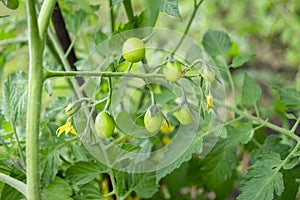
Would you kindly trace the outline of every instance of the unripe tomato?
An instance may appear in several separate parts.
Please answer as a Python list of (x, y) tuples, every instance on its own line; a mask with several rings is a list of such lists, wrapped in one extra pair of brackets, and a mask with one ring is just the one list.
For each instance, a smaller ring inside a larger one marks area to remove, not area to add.
[(126, 40), (123, 45), (122, 52), (123, 57), (129, 62), (131, 62), (133, 63), (141, 61), (145, 56), (145, 46), (144, 42), (140, 39), (133, 37)]
[(169, 61), (163, 68), (163, 73), (165, 77), (168, 81), (175, 82), (179, 80), (182, 74), (182, 69), (180, 63), (177, 61)]
[(161, 112), (157, 106), (151, 106), (146, 112), (145, 116), (144, 117), (144, 121), (145, 127), (149, 132), (153, 133), (159, 131), (164, 121), (163, 116)]
[(206, 66), (204, 66), (203, 70), (202, 68), (202, 72), (201, 74), (207, 81), (211, 82), (215, 80), (215, 73), (214, 69), (210, 68), (209, 68)]
[(115, 126), (115, 122), (113, 117), (106, 111), (101, 111), (97, 116), (95, 120), (95, 129), (96, 133), (99, 137), (103, 139), (108, 138), (114, 133)]
[(189, 110), (186, 106), (185, 106), (181, 108), (176, 111), (176, 115), (178, 120), (182, 125), (186, 125), (190, 124), (193, 120), (193, 117)]
[(2, 1), (7, 8), (12, 9), (17, 9), (19, 6), (19, 1), (17, 0), (2, 0)]

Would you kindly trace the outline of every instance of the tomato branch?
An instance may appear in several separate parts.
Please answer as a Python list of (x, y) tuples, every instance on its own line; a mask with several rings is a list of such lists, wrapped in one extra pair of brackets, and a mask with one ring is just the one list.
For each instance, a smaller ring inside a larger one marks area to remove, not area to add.
[(0, 181), (5, 183), (9, 185), (14, 188), (20, 192), (27, 198), (28, 198), (27, 187), (28, 186), (24, 183), (20, 181), (5, 174), (1, 173), (0, 174)]
[(172, 53), (173, 56), (179, 48), (187, 34), (195, 17), (196, 14), (200, 6), (203, 2), (205, 0), (200, 0), (200, 2), (198, 4), (194, 2), (194, 9), (192, 14), (190, 20), (189, 20), (185, 30), (182, 36), (176, 46), (173, 52)]
[(286, 135), (300, 143), (300, 137), (296, 135), (291, 131), (281, 127), (269, 122), (262, 119), (258, 117), (253, 116), (235, 107), (225, 104), (222, 102), (218, 100), (215, 100), (215, 103), (227, 109), (228, 110), (230, 110), (243, 117), (258, 123), (267, 127), (271, 129), (279, 132)]

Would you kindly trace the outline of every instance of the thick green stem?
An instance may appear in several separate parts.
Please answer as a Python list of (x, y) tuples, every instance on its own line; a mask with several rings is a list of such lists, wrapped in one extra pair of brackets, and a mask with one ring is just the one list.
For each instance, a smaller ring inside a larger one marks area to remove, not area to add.
[(39, 162), (39, 142), (40, 120), (41, 102), (42, 86), (43, 82), (42, 75), (43, 75), (42, 60), (43, 44), (40, 37), (38, 27), (34, 0), (26, 0), (27, 12), (27, 16), (29, 36), (29, 52), (30, 58), (29, 67), (28, 100), (27, 111), (26, 150), (27, 181), (28, 189), (28, 200), (40, 200), (40, 185)]
[(115, 18), (113, 9), (113, 5), (112, 0), (109, 0), (109, 4), (110, 14), (111, 30), (112, 34), (114, 32), (115, 22)]
[(28, 198), (27, 187), (27, 185), (20, 181), (5, 174), (1, 173), (0, 174), (0, 181), (5, 183), (9, 185), (14, 188), (20, 192), (27, 198)]
[(194, 7), (194, 9), (190, 19), (187, 25), (183, 35), (182, 36), (176, 46), (173, 52), (172, 53), (173, 56), (179, 48), (188, 32), (193, 21), (198, 10), (198, 9), (203, 2), (205, 0), (201, 0), (197, 5), (195, 2)]
[(134, 17), (133, 8), (132, 10), (131, 0), (124, 0), (123, 2), (126, 13), (127, 16), (129, 21), (133, 21)]

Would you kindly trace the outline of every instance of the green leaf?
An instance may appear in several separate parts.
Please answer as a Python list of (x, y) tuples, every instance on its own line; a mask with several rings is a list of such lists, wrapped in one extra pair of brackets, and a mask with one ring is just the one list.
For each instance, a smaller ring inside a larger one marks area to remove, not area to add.
[[(156, 171), (156, 176), (157, 182), (162, 178), (173, 171), (181, 166), (184, 162), (189, 161), (192, 157), (193, 154), (197, 153), (201, 153), (202, 149), (203, 139), (202, 137), (196, 137), (193, 142), (179, 158), (172, 163)], [(174, 153), (170, 151), (169, 151), (166, 153)], [(167, 154), (163, 156), (168, 156)]]
[(180, 14), (178, 6), (178, 0), (162, 0), (160, 8), (161, 11), (173, 16), (177, 17), (181, 17)]
[(298, 111), (299, 109), (300, 111), (300, 92), (297, 90), (293, 88), (281, 88), (277, 87), (278, 91), (279, 89), (280, 98), (282, 102), (287, 108)]
[(21, 193), (14, 188), (6, 184), (5, 184), (2, 190), (1, 191), (0, 199), (2, 200), (6, 200), (21, 199), (23, 197), (24, 197)]
[(255, 54), (249, 54), (247, 55), (239, 55), (235, 57), (234, 58), (232, 62), (232, 67), (235, 68), (239, 67), (248, 62), (254, 58)]
[(67, 29), (72, 33), (76, 35), (79, 35), (83, 28), (84, 28), (85, 24), (86, 23), (89, 16), (89, 14), (83, 10), (81, 9), (77, 11), (69, 18), (71, 19), (67, 24)]
[(76, 164), (70, 167), (66, 170), (66, 174), (65, 178), (71, 183), (77, 185), (82, 185), (87, 183), (93, 180), (98, 176), (102, 169), (101, 170), (101, 165), (100, 165), (97, 163), (85, 162), (81, 161), (76, 163), (74, 163)]
[(281, 165), (282, 161), (279, 154), (273, 152), (261, 154), (253, 166), (250, 167), (248, 173), (245, 174), (244, 180), (241, 184), (241, 189), (240, 187), (241, 193), (237, 199), (240, 200), (273, 200), (274, 194), (281, 195), (284, 189), (283, 175), (277, 168)]
[(234, 127), (227, 127), (227, 138), (219, 140), (212, 150), (201, 162), (202, 167), (200, 169), (202, 176), (203, 181), (208, 189), (215, 190), (223, 186), (224, 182), (231, 178), (234, 170), (237, 166), (237, 147), (239, 143), (246, 143), (251, 140), (252, 132), (252, 126), (248, 124), (244, 124), (236, 128)]
[(77, 194), (74, 198), (74, 200), (96, 200), (103, 199), (103, 197), (100, 191), (100, 189), (95, 186), (91, 184), (86, 184), (81, 187)]
[(27, 87), (28, 77), (26, 73), (22, 72), (15, 72), (17, 73), (9, 74), (7, 77), (6, 81), (4, 82), (3, 97), (1, 105), (2, 113), (5, 117), (6, 121), (13, 122), (15, 126), (20, 123), (25, 119), (26, 114), (25, 114), (27, 102)]
[(94, 42), (95, 40), (95, 45), (97, 45), (104, 41), (109, 37), (104, 33), (103, 32), (100, 28), (96, 33), (95, 36), (95, 38)]
[(116, 176), (117, 184), (118, 191), (117, 192), (120, 197), (124, 196), (127, 191), (134, 191), (138, 194), (137, 195), (143, 198), (149, 198), (153, 196), (157, 191), (157, 185), (156, 180), (155, 173), (129, 173), (121, 172), (122, 171), (118, 172)]
[(58, 177), (56, 177), (53, 183), (51, 183), (49, 187), (44, 188), (42, 191), (42, 199), (45, 200), (72, 200), (71, 196), (72, 194), (72, 189), (68, 183), (62, 179)]
[(54, 144), (48, 143), (46, 148), (42, 149), (40, 154), (41, 164), (41, 175), (43, 183), (43, 184), (47, 186), (54, 180), (59, 169), (60, 163), (60, 159), (59, 157), (60, 153), (58, 148), (59, 146), (58, 144)]
[(295, 152), (284, 165), (283, 168), (287, 170), (287, 169), (291, 169), (298, 165), (300, 162), (300, 148), (298, 148)]
[(52, 96), (53, 92), (53, 88), (51, 82), (50, 78), (49, 80), (48, 78), (44, 83), (44, 88), (46, 92), (49, 96)]
[(297, 194), (299, 186), (299, 182), (297, 182), (297, 179), (300, 179), (300, 177), (299, 168), (295, 168), (290, 170), (285, 170), (283, 171), (284, 183), (285, 188), (284, 191), (280, 196), (281, 197), (276, 198), (276, 200), (281, 200), (296, 199)]
[(209, 55), (213, 57), (217, 55), (222, 55), (224, 54), (231, 49), (232, 45), (232, 44), (229, 37), (226, 33), (222, 31), (214, 30), (209, 29), (204, 35), (203, 38), (203, 43), (202, 41), (205, 50), (206, 50)]
[(250, 77), (246, 72), (244, 75), (244, 81), (242, 87), (242, 104), (245, 105), (254, 105), (259, 101), (261, 97), (262, 91), (260, 87), (254, 79)]

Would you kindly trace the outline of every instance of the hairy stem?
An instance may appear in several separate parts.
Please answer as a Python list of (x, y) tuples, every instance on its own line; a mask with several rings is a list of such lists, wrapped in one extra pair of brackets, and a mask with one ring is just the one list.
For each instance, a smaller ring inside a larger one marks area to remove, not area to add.
[(27, 18), (29, 34), (29, 60), (30, 58), (29, 67), (29, 81), (28, 85), (29, 89), (28, 94), (27, 116), (26, 137), (26, 164), (27, 168), (26, 172), (27, 176), (28, 194), (28, 200), (40, 200), (40, 191), (39, 156), (39, 141), (40, 121), (41, 101), (43, 78), (42, 80), (43, 70), (42, 65), (43, 47), (43, 43), (41, 40), (38, 27), (34, 0), (26, 0), (27, 14)]
[(27, 185), (20, 181), (5, 174), (1, 173), (0, 174), (0, 181), (5, 183), (9, 185), (17, 190), (22, 193), (25, 197), (29, 199), (28, 196), (27, 189)]

